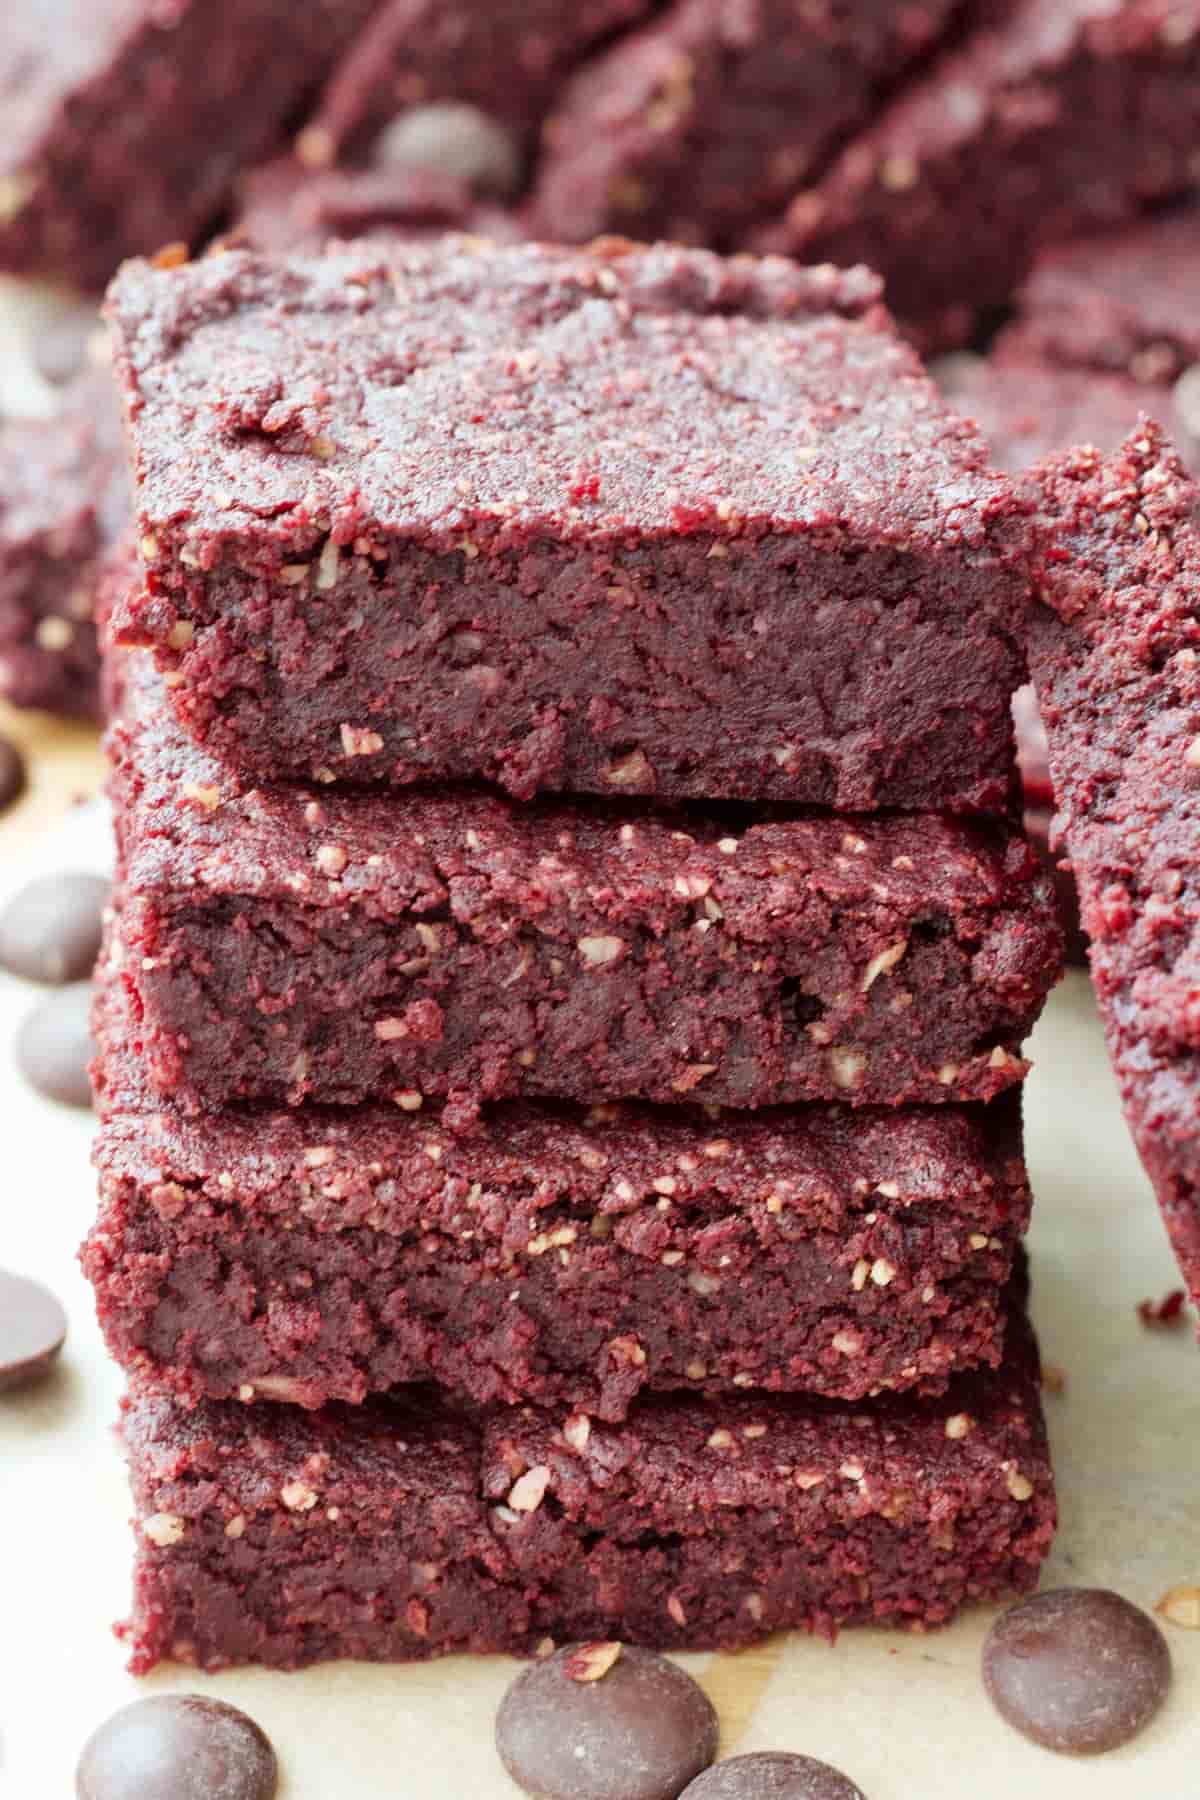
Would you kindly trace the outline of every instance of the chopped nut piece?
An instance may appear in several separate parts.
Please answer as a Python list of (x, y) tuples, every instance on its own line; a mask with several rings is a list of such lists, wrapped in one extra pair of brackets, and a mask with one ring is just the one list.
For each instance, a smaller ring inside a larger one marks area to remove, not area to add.
[(1187, 1630), (1200, 1630), (1200, 1585), (1177, 1585), (1166, 1592), (1156, 1604), (1155, 1611), (1173, 1624)]
[(239, 1514), (230, 1519), (225, 1527), (224, 1534), (226, 1538), (233, 1540), (239, 1540), (244, 1534), (247, 1522), (244, 1516)]
[(1007, 1472), (1006, 1479), (1007, 1488), (1012, 1498), (1019, 1502), (1028, 1501), (1032, 1496), (1034, 1491), (1032, 1483), (1018, 1469), (1012, 1469)]
[(871, 1267), (871, 1279), (874, 1284), (881, 1287), (889, 1285), (895, 1277), (896, 1269), (890, 1262), (883, 1258), (878, 1258)]
[(856, 1333), (843, 1329), (836, 1333), (832, 1340), (832, 1347), (840, 1353), (848, 1357), (853, 1357), (861, 1354), (862, 1346), (862, 1338)]
[(723, 1450), (733, 1448), (735, 1443), (733, 1435), (728, 1429), (718, 1428), (711, 1433), (707, 1440), (708, 1447)]
[(393, 1102), (402, 1110), (409, 1112), (415, 1112), (422, 1109), (425, 1097), (417, 1090), (398, 1090), (392, 1096)]
[(945, 1424), (945, 1434), (948, 1439), (957, 1441), (966, 1438), (972, 1429), (973, 1421), (969, 1414), (961, 1413), (947, 1417)]
[(221, 802), (220, 790), (215, 786), (190, 783), (185, 785), (182, 791), (185, 799), (189, 800), (206, 812), (212, 812), (220, 808)]
[(339, 572), (341, 552), (338, 545), (331, 539), (327, 539), (322, 548), (316, 567), (316, 579), (315, 584), (318, 590), (327, 591), (336, 584)]
[(858, 1259), (851, 1276), (851, 1284), (854, 1291), (859, 1292), (864, 1289), (868, 1278), (871, 1272), (871, 1265), (864, 1259)]
[(830, 1053), (830, 1062), (833, 1079), (836, 1085), (842, 1088), (851, 1089), (859, 1085), (863, 1073), (867, 1065), (867, 1058), (860, 1052), (844, 1046), (833, 1048)]
[(344, 722), (340, 727), (340, 735), (344, 751), (347, 756), (356, 757), (374, 754), (383, 748), (383, 740), (379, 733), (366, 728), (354, 727)]
[(596, 966), (601, 966), (615, 960), (621, 953), (624, 947), (624, 941), (620, 938), (612, 936), (587, 936), (579, 939), (577, 947), (586, 962)]
[(296, 1480), (285, 1485), (282, 1489), (280, 1495), (283, 1505), (291, 1511), (308, 1512), (316, 1506), (318, 1499), (317, 1493), (306, 1483)]
[(184, 1520), (177, 1515), (168, 1513), (157, 1513), (147, 1518), (143, 1524), (144, 1535), (159, 1548), (169, 1548), (179, 1543), (185, 1537), (186, 1527)]
[(507, 1498), (509, 1506), (518, 1513), (532, 1513), (540, 1506), (550, 1483), (551, 1473), (547, 1465), (536, 1465), (519, 1477), (510, 1490)]
[(605, 779), (611, 786), (622, 787), (644, 786), (652, 780), (653, 771), (644, 753), (639, 748), (620, 762), (609, 767), (605, 774)]
[(315, 854), (315, 859), (321, 871), (332, 878), (340, 876), (350, 862), (347, 852), (339, 846), (327, 844), (319, 847)]
[(167, 643), (170, 648), (177, 651), (181, 651), (189, 647), (194, 640), (195, 630), (192, 622), (185, 620), (178, 620), (170, 628), (167, 635)]
[(621, 1653), (620, 1642), (587, 1643), (572, 1651), (563, 1664), (563, 1670), (567, 1677), (578, 1682), (592, 1682), (602, 1679), (617, 1661)]
[(582, 1452), (587, 1446), (591, 1433), (590, 1419), (584, 1414), (573, 1414), (563, 1424), (563, 1435), (567, 1443), (578, 1452)]
[(306, 1149), (304, 1153), (304, 1162), (307, 1167), (314, 1168), (326, 1166), (334, 1161), (336, 1153), (331, 1146), (318, 1146)]

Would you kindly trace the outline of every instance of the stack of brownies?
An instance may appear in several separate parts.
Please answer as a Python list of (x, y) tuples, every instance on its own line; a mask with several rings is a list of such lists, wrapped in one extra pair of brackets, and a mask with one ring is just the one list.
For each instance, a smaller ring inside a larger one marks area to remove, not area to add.
[(1051, 889), (1016, 826), (1010, 720), (1028, 532), (1021, 504), (894, 334), (869, 274), (610, 242), (579, 253), (454, 239), (393, 254), (362, 244), (277, 262), (237, 250), (174, 270), (128, 265), (109, 299), (130, 430), (139, 544), (108, 618), (120, 890), (98, 992), (101, 1216), (84, 1252), (110, 1345), (131, 1376), (124, 1428), (137, 1510), (133, 1664), (418, 1657), (453, 1649), (528, 1651), (580, 1636), (733, 1648), (785, 1626), (944, 1621), (963, 1602), (1033, 1585), (1053, 1530), (1054, 1502), (1019, 1255), (1030, 1203), (1020, 1132), (1021, 1045), (1060, 967)]

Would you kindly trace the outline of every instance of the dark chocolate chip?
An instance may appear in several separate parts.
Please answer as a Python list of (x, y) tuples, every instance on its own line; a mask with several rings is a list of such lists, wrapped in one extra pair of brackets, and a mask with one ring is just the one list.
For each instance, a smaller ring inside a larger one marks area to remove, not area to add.
[(1111, 1750), (1137, 1735), (1159, 1711), (1171, 1684), (1171, 1658), (1165, 1638), (1150, 1616), (1109, 1590), (1064, 1589), (1039, 1594), (1010, 1608), (992, 1627), (985, 1644), (983, 1660), (984, 1683), (996, 1708), (1010, 1725), (1042, 1746), (1064, 1753), (1093, 1754)]
[(5, 737), (0, 736), (0, 812), (4, 811), (20, 797), (26, 785), (26, 770), (24, 758), (19, 748)]
[(865, 1800), (862, 1790), (846, 1777), (825, 1763), (803, 1756), (780, 1752), (764, 1752), (745, 1755), (722, 1762), (699, 1776), (686, 1790), (682, 1800)]
[(478, 195), (503, 199), (515, 196), (522, 184), (522, 159), (514, 136), (502, 123), (468, 104), (448, 102), (410, 108), (395, 118), (377, 138), (372, 157), (377, 165), (432, 170), (455, 180)]
[(80, 1757), (76, 1777), (77, 1800), (271, 1800), (277, 1791), (278, 1773), (275, 1753), (260, 1727), (240, 1710), (219, 1701), (195, 1695), (163, 1695), (140, 1700), (116, 1713), (91, 1736)]
[(700, 1687), (675, 1664), (647, 1650), (610, 1644), (592, 1644), (567, 1648), (525, 1670), (509, 1688), (497, 1716), (496, 1743), (502, 1762), (518, 1786), (537, 1800), (676, 1800), (690, 1781), (713, 1761), (718, 1743), (718, 1722), (712, 1706)]
[(59, 875), (38, 879), (21, 889), (0, 914), (0, 967), (33, 982), (55, 985), (81, 980), (91, 973), (99, 952), (103, 913), (109, 902), (112, 885), (101, 877), (81, 873)]
[(88, 1069), (93, 1053), (90, 1029), (91, 982), (79, 982), (63, 988), (46, 998), (24, 1021), (17, 1036), (17, 1064), (27, 1083), (45, 1096), (66, 1105), (82, 1108), (91, 1106), (91, 1090)]
[(8, 1391), (40, 1377), (58, 1356), (66, 1336), (67, 1320), (62, 1306), (49, 1291), (29, 1279), (0, 1270), (0, 1392)]

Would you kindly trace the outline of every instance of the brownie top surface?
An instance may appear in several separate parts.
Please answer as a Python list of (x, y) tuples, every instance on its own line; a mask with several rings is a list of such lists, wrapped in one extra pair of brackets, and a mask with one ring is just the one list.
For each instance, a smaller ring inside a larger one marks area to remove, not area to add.
[(176, 721), (148, 657), (138, 652), (126, 659), (120, 721), (111, 733), (126, 890), (193, 905), (207, 897), (235, 896), (386, 918), (402, 911), (434, 914), (445, 905), (483, 926), (490, 908), (501, 922), (515, 911), (531, 918), (565, 906), (583, 929), (593, 917), (613, 924), (672, 906), (686, 925), (703, 900), (721, 907), (727, 929), (767, 943), (808, 905), (861, 906), (881, 916), (915, 919), (1042, 904), (1030, 882), (1034, 865), (1022, 840), (997, 827), (932, 815), (800, 816), (746, 822), (741, 815), (603, 802), (517, 804), (477, 789), (414, 790), (388, 795), (290, 784), (241, 790), (226, 766), (195, 746)]
[[(1020, 93), (1032, 80), (1051, 79), (1079, 56), (1107, 60), (1161, 52), (1169, 41), (1184, 42), (1200, 25), (1200, 0), (1079, 0), (1002, 0), (983, 9), (981, 27), (933, 64), (927, 75), (893, 102), (843, 156), (835, 171), (853, 184), (875, 179), (871, 154), (910, 155), (921, 159), (953, 153), (963, 145), (989, 136), (993, 110), (1008, 92)], [(1045, 130), (1060, 119), (1046, 104), (1008, 108), (998, 151), (1006, 138)], [(1169, 14), (1177, 26), (1178, 38), (1170, 41), (1164, 34)]]
[(359, 245), (272, 261), (238, 250), (168, 272), (130, 263), (109, 291), (118, 367), (128, 391), (146, 555), (209, 567), (224, 556), (267, 572), (331, 536), (338, 545), (384, 533), (471, 555), (537, 538), (591, 543), (771, 531), (959, 556), (982, 550), (1016, 503), (969, 427), (947, 415), (939, 396), (878, 305), (879, 282), (869, 273), (610, 241), (580, 252), (454, 238), (390, 251)]
[(1124, 329), (1150, 340), (1157, 335), (1171, 342), (1182, 342), (1200, 356), (1200, 313), (1195, 302), (1200, 279), (1200, 206), (1125, 230), (1054, 246), (1042, 253), (1021, 294), (1021, 305), (1036, 323), (1039, 313), (1049, 313), (1068, 321), (1072, 315), (1102, 307), (1114, 311)]
[[(32, 6), (9, 0), (0, 9), (0, 108), (5, 122), (0, 149), (0, 170), (20, 168), (58, 121), (59, 109), (80, 88), (113, 72), (123, 47), (141, 29), (166, 10), (152, 0), (43, 0)], [(176, 1), (175, 11), (185, 10), (189, 0)]]

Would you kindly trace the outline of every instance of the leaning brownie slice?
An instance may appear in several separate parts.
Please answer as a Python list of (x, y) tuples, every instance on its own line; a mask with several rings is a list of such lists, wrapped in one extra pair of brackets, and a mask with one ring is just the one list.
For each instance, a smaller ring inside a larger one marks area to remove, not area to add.
[(983, 27), (940, 60), (848, 146), (823, 179), (797, 196), (784, 219), (764, 235), (770, 248), (843, 262), (867, 261), (885, 277), (888, 303), (928, 344), (964, 343), (1008, 302), (1041, 245), (1130, 222), (1153, 203), (1191, 188), (1200, 122), (1200, 0), (1018, 0), (983, 8)]
[(1200, 1032), (1195, 1001), (1197, 948), (1200, 943), (1200, 721), (1200, 532), (1196, 524), (1200, 493), (1156, 427), (1145, 427), (1108, 459), (1091, 450), (1043, 466), (1045, 520), (1038, 569), (1041, 602), (1031, 615), (1030, 646), (1048, 734), (1060, 837), (1075, 870), (1097, 994), (1129, 1124), (1161, 1202), (1170, 1235), (1194, 1298), (1200, 1298)]
[(124, 679), (123, 718), (109, 735), (122, 891), (114, 958), (137, 1005), (149, 1080), (184, 1106), (214, 1108), (238, 1101), (355, 1103), (373, 1097), (419, 1106), (423, 1095), (467, 1104), (516, 1094), (759, 1105), (830, 1097), (860, 1104), (988, 1098), (1024, 1077), (1020, 1048), (1059, 972), (1061, 945), (1050, 889), (1024, 839), (1009, 826), (921, 816), (759, 818), (609, 802), (542, 802), (526, 807), (469, 788), (385, 794), (288, 785), (246, 791), (179, 728), (148, 657), (132, 657)]
[(394, 243), (433, 238), (450, 231), (476, 233), (494, 240), (514, 240), (521, 235), (516, 214), (477, 199), (463, 182), (438, 170), (398, 166), (309, 168), (294, 157), (278, 157), (245, 174), (238, 183), (238, 207), (228, 241), (273, 254), (322, 249), (332, 240), (369, 238)]
[(49, 275), (92, 290), (100, 289), (123, 257), (196, 236), (218, 214), (240, 163), (263, 154), (279, 137), (327, 68), (370, 14), (377, 0), (226, 0), (219, 7), (193, 0), (58, 0), (50, 7), (9, 3), (0, 9), (0, 82), (5, 130), (0, 149), (0, 269)]
[(1018, 323), (1005, 336), (1006, 342), (1055, 362), (1126, 375), (1145, 383), (1168, 384), (1200, 360), (1200, 312), (1195, 301), (1200, 284), (1200, 208), (1193, 206), (1125, 230), (1048, 248), (1039, 257), (1021, 293)]
[(730, 246), (784, 204), (799, 184), (812, 177), (832, 148), (864, 123), (884, 90), (939, 38), (957, 10), (953, 0), (929, 0), (917, 7), (897, 6), (893, 0), (855, 0), (837, 7), (798, 7), (793, 0), (761, 0), (750, 8), (736, 0), (675, 0), (645, 27), (586, 64), (562, 93), (545, 127), (545, 154), (533, 204), (534, 234), (555, 241), (582, 241), (605, 230), (627, 231), (633, 237)]
[(855, 1622), (942, 1624), (962, 1605), (1032, 1588), (1054, 1532), (1055, 1504), (1033, 1344), (1017, 1320), (1005, 1366), (990, 1375), (962, 1378), (942, 1400), (850, 1408), (810, 1399), (643, 1400), (625, 1425), (605, 1426), (577, 1410), (557, 1416), (504, 1409), (473, 1425), (423, 1390), (348, 1410), (205, 1403), (191, 1410), (159, 1391), (133, 1393), (123, 1431), (134, 1491), (137, 1550), (132, 1621), (124, 1630), (139, 1674), (167, 1657), (211, 1670), (249, 1661), (290, 1668), (338, 1657), (407, 1661), (454, 1649), (525, 1651), (588, 1634), (671, 1648), (741, 1647), (787, 1627), (831, 1630)]
[(393, 781), (486, 776), (526, 799), (539, 789), (1001, 812), (1010, 800), (1009, 694), (1019, 681), (1025, 510), (892, 331), (871, 275), (612, 243), (581, 253), (455, 239), (386, 253), (361, 245), (279, 262), (236, 251), (173, 272), (127, 266), (109, 299), (135, 449), (139, 530), (147, 574), (115, 621), (122, 642), (152, 644), (171, 675), (173, 701), (189, 730), (254, 776)]
[(99, 372), (82, 377), (64, 399), (62, 412), (50, 419), (11, 419), (0, 426), (0, 695), (14, 705), (92, 718), (99, 713), (99, 655), (93, 617), (106, 555), (126, 522), (129, 502), (118, 406), (110, 375)]
[(100, 1216), (83, 1253), (110, 1349), (128, 1371), (187, 1399), (284, 1399), (312, 1407), (426, 1380), (482, 1405), (525, 1400), (621, 1418), (642, 1388), (803, 1390), (853, 1400), (887, 1388), (941, 1392), (954, 1370), (1001, 1359), (1002, 1295), (1030, 1207), (1016, 1095), (985, 1108), (872, 1110), (825, 1106), (710, 1119), (700, 1110), (517, 1104), (492, 1109), (469, 1134), (451, 1134), (436, 1114), (392, 1107), (180, 1115), (149, 1088), (140, 1060), (139, 1030), (121, 990), (109, 982), (97, 1003)]

